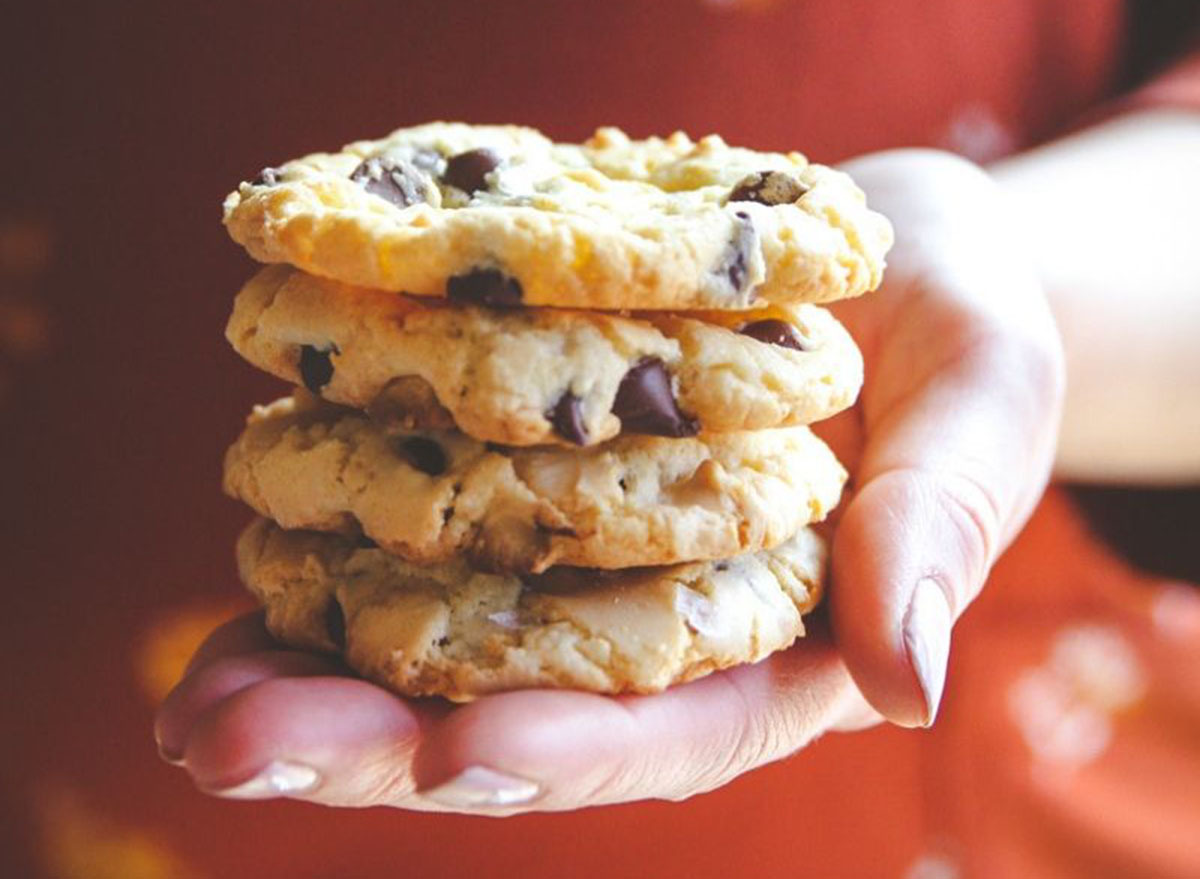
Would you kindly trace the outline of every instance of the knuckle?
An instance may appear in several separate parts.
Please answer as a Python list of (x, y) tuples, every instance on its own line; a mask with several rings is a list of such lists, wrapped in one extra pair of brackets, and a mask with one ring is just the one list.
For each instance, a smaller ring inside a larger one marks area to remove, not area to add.
[(1020, 381), (1023, 391), (1042, 406), (1056, 406), (1065, 391), (1066, 376), (1064, 355), (1060, 339), (1052, 323), (1040, 326), (1021, 326), (1005, 334), (996, 342), (993, 357), (1000, 361), (996, 366)]

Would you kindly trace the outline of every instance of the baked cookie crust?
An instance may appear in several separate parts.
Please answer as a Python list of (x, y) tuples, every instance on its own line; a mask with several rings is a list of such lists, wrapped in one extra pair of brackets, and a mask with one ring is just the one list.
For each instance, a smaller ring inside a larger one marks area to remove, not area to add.
[(853, 404), (862, 383), (862, 357), (848, 333), (826, 310), (811, 305), (773, 306), (749, 312), (641, 312), (629, 316), (546, 308), (501, 309), (450, 305), (361, 288), (311, 276), (285, 266), (270, 266), (257, 273), (238, 294), (226, 333), (233, 347), (253, 365), (333, 401), (412, 427), (455, 427), (478, 439), (510, 445), (595, 445), (624, 432), (674, 436), (703, 432), (719, 433), (806, 424), (828, 417)]
[(377, 549), (360, 548), (345, 538), (316, 532), (284, 530), (262, 518), (245, 529), (237, 545), (238, 566), (245, 584), (265, 607), (267, 627), (277, 638), (294, 647), (338, 653), (358, 673), (401, 694), (467, 701), (490, 692), (531, 687), (567, 687), (606, 693), (649, 693), (737, 664), (753, 662), (787, 646), (804, 633), (803, 616), (818, 602), (825, 560), (825, 546), (809, 528), (774, 549), (720, 561), (611, 572), (554, 568), (542, 575), (522, 577), (480, 571), (460, 559), (430, 567), (417, 567)]
[(225, 491), (283, 526), (365, 536), (391, 553), (421, 564), (440, 563), (461, 552), (478, 568), (535, 573), (556, 564), (603, 568), (618, 568), (724, 558), (781, 544), (804, 525), (821, 520), (837, 504), (846, 474), (829, 449), (805, 427), (671, 439), (635, 436), (584, 449), (512, 448), (483, 443), (453, 431), (386, 429), (359, 411), (332, 406), (302, 391), (256, 410), (225, 458)]
[(399, 130), (379, 140), (354, 142), (336, 153), (318, 153), (266, 169), (228, 195), (223, 221), (232, 237), (259, 261), (288, 263), (310, 273), (369, 288), (486, 304), (559, 306), (594, 309), (743, 309), (767, 303), (824, 302), (858, 295), (878, 286), (893, 233), (887, 219), (867, 208), (862, 192), (845, 173), (810, 162), (800, 153), (765, 153), (730, 146), (713, 134), (694, 142), (684, 134), (634, 141), (616, 128), (601, 128), (583, 144), (556, 144), (530, 128), (438, 122)]

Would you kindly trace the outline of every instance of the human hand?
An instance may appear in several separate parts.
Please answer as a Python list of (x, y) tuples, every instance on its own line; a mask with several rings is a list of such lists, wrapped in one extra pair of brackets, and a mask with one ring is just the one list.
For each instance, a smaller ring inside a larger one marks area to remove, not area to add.
[(978, 592), (992, 563), (1022, 525), (1047, 481), (1064, 381), (1057, 336), (1019, 238), (994, 186), (982, 171), (959, 159), (930, 151), (897, 151), (865, 157), (846, 166), (877, 207), (891, 218), (899, 235), (881, 291), (834, 308), (863, 348), (868, 377), (859, 406), (821, 427), (852, 472), (851, 490), (833, 533), (830, 639), (819, 626), (796, 646), (756, 664), (728, 670), (654, 696), (612, 698), (579, 692), (542, 690), (501, 693), (458, 707), (435, 700), (404, 700), (354, 677), (332, 660), (280, 648), (267, 635), (257, 614), (214, 632), (159, 713), (155, 732), (166, 757), (181, 759), (201, 789), (231, 797), (289, 796), (334, 805), (374, 805), (501, 814), (654, 798), (678, 799), (716, 787), (744, 772), (792, 753), (826, 730), (859, 727), (879, 716), (910, 727), (931, 722), (942, 694), (952, 624)]

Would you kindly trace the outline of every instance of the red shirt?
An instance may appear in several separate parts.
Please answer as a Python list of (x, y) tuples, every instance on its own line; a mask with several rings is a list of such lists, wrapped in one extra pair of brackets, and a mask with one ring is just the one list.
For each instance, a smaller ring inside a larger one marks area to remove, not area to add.
[[(638, 135), (684, 129), (763, 149), (797, 149), (824, 163), (880, 147), (928, 144), (987, 160), (1053, 135), (1116, 96), (1126, 46), (1119, 0), (661, 0), (347, 3), (84, 5), (65, 22), (49, 4), (32, 5), (0, 37), (0, 55), (14, 72), (0, 102), (7, 133), (0, 209), (0, 407), (12, 426), (0, 438), (10, 501), (8, 614), (0, 616), (0, 650), (11, 675), (4, 770), (9, 798), (0, 854), (4, 875), (239, 876), (791, 876), (993, 877), (1200, 876), (1200, 640), (1196, 591), (1140, 576), (1102, 550), (1061, 495), (1045, 503), (958, 632), (944, 714), (932, 734), (888, 729), (824, 739), (798, 756), (683, 804), (654, 803), (507, 820), (327, 810), (290, 803), (242, 804), (206, 799), (155, 757), (149, 729), (153, 705), (201, 631), (238, 596), (230, 546), (246, 513), (219, 496), (218, 460), (246, 410), (284, 390), (241, 364), (220, 339), (232, 293), (251, 268), (219, 228), (219, 198), (239, 179), (273, 161), (432, 118), (527, 122), (559, 137), (583, 138), (598, 124), (618, 124)], [(1143, 91), (1137, 101), (1200, 105), (1200, 61)]]

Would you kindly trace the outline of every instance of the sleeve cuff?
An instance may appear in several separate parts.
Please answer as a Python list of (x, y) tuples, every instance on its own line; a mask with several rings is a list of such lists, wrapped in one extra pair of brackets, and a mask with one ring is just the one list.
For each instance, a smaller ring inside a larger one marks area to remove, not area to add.
[(1119, 102), (1125, 110), (1158, 107), (1174, 107), (1200, 110), (1200, 43), (1196, 43), (1191, 52), (1143, 85), (1136, 89)]

